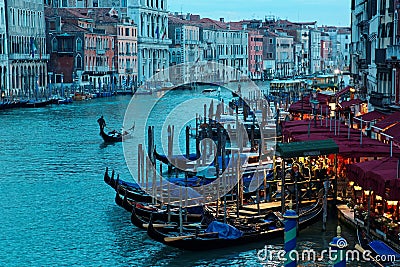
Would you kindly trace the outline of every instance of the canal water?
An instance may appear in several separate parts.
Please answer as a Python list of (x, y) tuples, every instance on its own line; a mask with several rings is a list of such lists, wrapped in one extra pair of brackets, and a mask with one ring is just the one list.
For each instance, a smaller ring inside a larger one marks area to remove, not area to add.
[[(151, 241), (143, 231), (136, 228), (130, 223), (130, 215), (114, 203), (114, 192), (103, 181), (103, 175), (106, 167), (113, 169), (125, 180), (133, 180), (125, 161), (122, 144), (105, 145), (98, 133), (98, 126), (96, 121), (100, 115), (104, 115), (109, 129), (121, 127), (126, 109), (131, 99), (127, 95), (104, 99), (96, 99), (64, 106), (54, 106), (37, 109), (14, 109), (0, 112), (0, 133), (1, 137), (0, 160), (1, 177), (0, 182), (0, 248), (0, 266), (202, 266), (264, 266), (280, 266), (269, 265), (258, 258), (257, 253), (267, 245), (271, 245), (270, 249), (282, 249), (282, 239), (270, 240), (245, 246), (200, 253), (182, 251)], [(301, 232), (298, 243), (300, 248), (312, 248), (318, 251), (328, 248), (328, 243), (334, 235), (337, 223), (334, 214), (330, 214), (327, 232), (321, 232), (322, 224), (318, 223)], [(193, 98), (202, 92), (184, 91), (175, 91), (172, 96), (171, 106), (174, 100)], [(343, 227), (343, 235), (353, 247), (355, 237), (353, 231)], [(303, 266), (328, 266), (329, 261), (321, 261), (305, 262)], [(141, 100), (136, 105), (146, 105), (153, 100), (153, 96), (140, 96)], [(159, 126), (164, 122), (155, 117), (150, 119), (149, 123)], [(348, 266), (366, 266), (365, 263), (355, 262)], [(138, 113), (137, 120), (144, 119)]]

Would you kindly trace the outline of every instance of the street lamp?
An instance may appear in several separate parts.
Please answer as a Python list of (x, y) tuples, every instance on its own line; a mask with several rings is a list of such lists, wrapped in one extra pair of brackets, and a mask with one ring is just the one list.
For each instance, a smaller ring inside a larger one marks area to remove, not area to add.
[(319, 106), (319, 102), (317, 98), (317, 92), (315, 91), (313, 91), (311, 96), (310, 99), (310, 103), (312, 108), (312, 112), (314, 117), (314, 127), (316, 127), (316, 121), (317, 113)]
[(63, 85), (64, 79), (64, 75), (62, 72), (61, 77), (61, 93), (62, 95), (60, 96), (64, 97), (64, 90)]

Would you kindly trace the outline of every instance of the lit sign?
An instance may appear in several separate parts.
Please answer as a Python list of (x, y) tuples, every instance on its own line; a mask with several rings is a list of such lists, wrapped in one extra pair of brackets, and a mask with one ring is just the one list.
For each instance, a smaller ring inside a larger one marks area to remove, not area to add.
[(319, 151), (312, 151), (308, 152), (304, 152), (303, 155), (306, 156), (317, 156), (321, 154), (321, 152)]

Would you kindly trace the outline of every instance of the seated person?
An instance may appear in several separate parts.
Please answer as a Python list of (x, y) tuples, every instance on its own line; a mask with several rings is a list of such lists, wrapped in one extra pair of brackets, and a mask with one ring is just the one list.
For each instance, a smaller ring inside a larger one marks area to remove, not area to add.
[(118, 132), (114, 129), (113, 131), (109, 132), (109, 135), (116, 135)]
[(304, 176), (300, 173), (299, 168), (300, 167), (296, 164), (295, 163), (292, 167), (291, 174), (291, 178), (294, 182), (295, 181), (299, 182), (304, 180)]

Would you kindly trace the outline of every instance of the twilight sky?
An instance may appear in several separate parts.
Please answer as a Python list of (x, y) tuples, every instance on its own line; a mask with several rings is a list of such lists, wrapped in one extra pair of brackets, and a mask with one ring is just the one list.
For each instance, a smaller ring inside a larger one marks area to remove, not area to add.
[(213, 19), (218, 19), (223, 16), (226, 21), (237, 21), (243, 19), (263, 19), (267, 16), (273, 15), (279, 18), (295, 22), (316, 21), (318, 26), (326, 25), (333, 26), (350, 26), (350, 0), (247, 0), (168, 0), (168, 10), (172, 12), (199, 14), (203, 17), (209, 17)]

